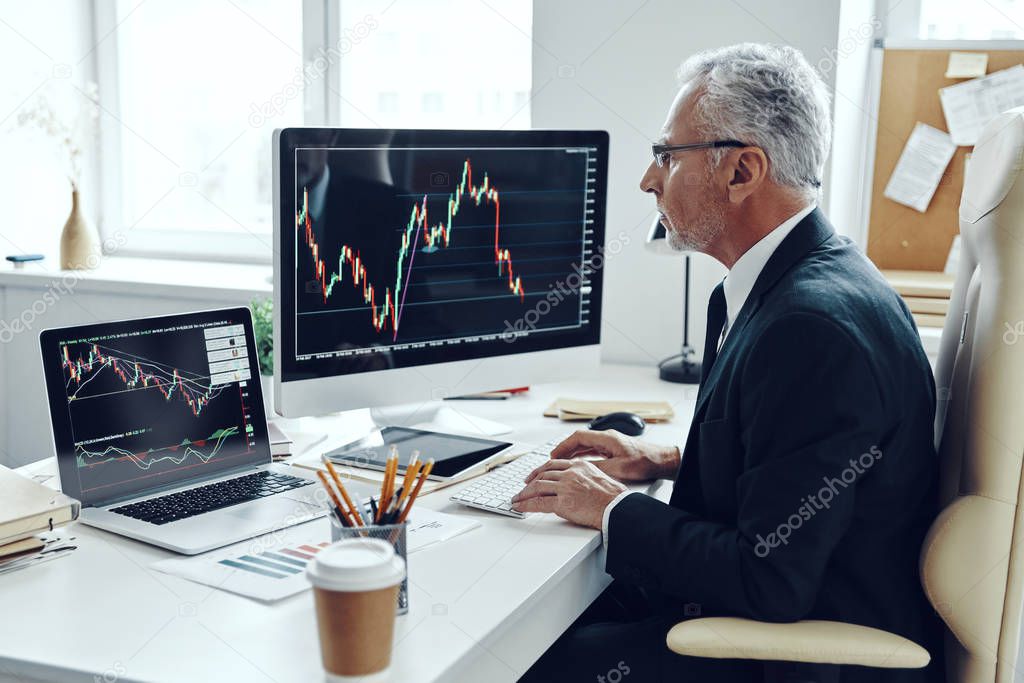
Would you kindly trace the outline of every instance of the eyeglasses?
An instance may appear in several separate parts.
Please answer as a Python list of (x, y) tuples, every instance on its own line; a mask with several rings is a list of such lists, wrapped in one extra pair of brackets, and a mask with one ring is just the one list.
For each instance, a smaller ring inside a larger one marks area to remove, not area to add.
[(669, 161), (672, 153), (682, 151), (712, 148), (731, 147), (745, 147), (749, 145), (737, 140), (724, 140), (720, 141), (693, 143), (678, 145), (672, 145), (656, 144), (652, 145), (652, 151), (656, 164), (659, 168), (663, 168)]

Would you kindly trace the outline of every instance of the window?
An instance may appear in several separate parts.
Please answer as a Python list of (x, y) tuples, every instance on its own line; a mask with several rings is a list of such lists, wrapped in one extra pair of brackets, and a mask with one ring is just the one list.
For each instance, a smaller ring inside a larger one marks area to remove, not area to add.
[[(532, 2), (528, 0), (506, 0), (498, 2), (475, 0), (447, 0), (443, 2), (376, 0), (340, 0), (340, 88), (332, 95), (340, 101), (340, 124), (355, 127), (506, 128), (530, 127), (529, 94), (532, 80), (531, 65)], [(397, 90), (402, 96), (395, 101), (382, 96)]]
[[(0, 18), (0, 63), (3, 73), (0, 84), (0, 202), (5, 212), (3, 226), (0, 230), (0, 248), (3, 254), (28, 253), (56, 254), (60, 232), (70, 210), (71, 195), (66, 154), (57, 140), (38, 126), (25, 124), (22, 120), (36, 110), (43, 97), (47, 109), (58, 110), (60, 120), (71, 123), (81, 111), (87, 81), (93, 80), (86, 67), (92, 44), (76, 29), (89, 21), (87, 5), (76, 0), (49, 0), (45, 2), (4, 2)], [(87, 192), (95, 186), (95, 179), (86, 172), (83, 188)]]
[(1024, 3), (1020, 0), (986, 0), (982, 2), (966, 3), (961, 0), (920, 0), (920, 17), (918, 38), (933, 40), (1007, 40), (1024, 39)]
[(116, 55), (120, 152), (120, 179), (115, 221), (135, 231), (180, 231), (242, 233), (260, 236), (268, 248), (272, 229), (270, 133), (274, 127), (301, 124), (303, 104), (300, 91), (287, 89), (301, 68), (302, 31), (301, 14), (293, 4), (264, 0), (239, 3), (203, 0), (158, 1), (120, 0), (116, 4)]
[[(46, 10), (47, 21), (32, 21), (61, 36), (52, 26), (58, 23), (82, 43), (82, 68), (95, 71), (101, 109), (95, 185), (84, 204), (98, 208), (99, 224), (105, 235), (121, 234), (129, 241), (119, 252), (268, 261), (271, 257), (272, 205), (271, 135), (274, 128), (299, 125), (501, 128), (530, 126), (532, 0), (511, 0), (495, 3), (472, 0), (350, 0), (104, 0), (88, 4), (64, 2), (93, 10), (93, 17), (75, 17), (73, 12)], [(0, 52), (8, 63), (28, 62), (35, 48), (20, 39), (9, 40), (0, 24)], [(15, 109), (31, 88), (28, 84), (9, 98)], [(39, 79), (47, 78), (51, 60), (45, 59)]]

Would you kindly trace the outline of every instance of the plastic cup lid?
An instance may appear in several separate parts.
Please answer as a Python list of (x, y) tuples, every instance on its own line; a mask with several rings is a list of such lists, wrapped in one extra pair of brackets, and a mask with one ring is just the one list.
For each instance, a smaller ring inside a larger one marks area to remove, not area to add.
[(380, 539), (358, 538), (341, 540), (321, 551), (307, 566), (307, 577), (314, 586), (327, 590), (343, 592), (351, 592), (377, 590), (399, 584), (405, 577), (406, 568), (404, 560), (396, 554), (392, 545)]

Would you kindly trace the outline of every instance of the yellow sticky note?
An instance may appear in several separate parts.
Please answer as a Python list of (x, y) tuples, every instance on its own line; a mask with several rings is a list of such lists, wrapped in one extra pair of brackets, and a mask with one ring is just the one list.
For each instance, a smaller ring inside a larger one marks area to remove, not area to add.
[(947, 68), (945, 75), (946, 78), (973, 78), (983, 76), (987, 73), (988, 53), (962, 52), (958, 52), (954, 51), (950, 53)]

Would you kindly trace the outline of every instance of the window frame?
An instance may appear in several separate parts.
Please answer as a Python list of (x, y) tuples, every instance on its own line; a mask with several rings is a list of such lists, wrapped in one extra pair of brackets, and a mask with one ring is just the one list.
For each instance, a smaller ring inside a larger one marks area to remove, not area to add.
[[(85, 28), (90, 34), (90, 43), (97, 46), (93, 54), (93, 59), (101, 109), (96, 160), (98, 193), (97, 222), (106, 245), (112, 245), (117, 255), (158, 258), (270, 264), (273, 256), (273, 232), (258, 233), (167, 229), (135, 231), (123, 223), (121, 201), (123, 182), (121, 163), (121, 148), (124, 129), (120, 122), (120, 94), (116, 3), (103, 0), (91, 0), (92, 23)], [(302, 0), (302, 60), (304, 69), (328, 45), (335, 44), (340, 36), (337, 3), (330, 0)], [(340, 102), (329, 96), (332, 90), (340, 91), (340, 69), (338, 63), (329, 63), (323, 77), (303, 89), (304, 125), (336, 125), (340, 117)], [(271, 144), (268, 129), (267, 144)]]
[(936, 39), (920, 38), (921, 8), (921, 0), (875, 0), (876, 16), (881, 17), (882, 25), (880, 33), (883, 37), (884, 47), (896, 49), (932, 49), (961, 50), (1020, 50), (1024, 44), (1024, 38), (1014, 39)]

